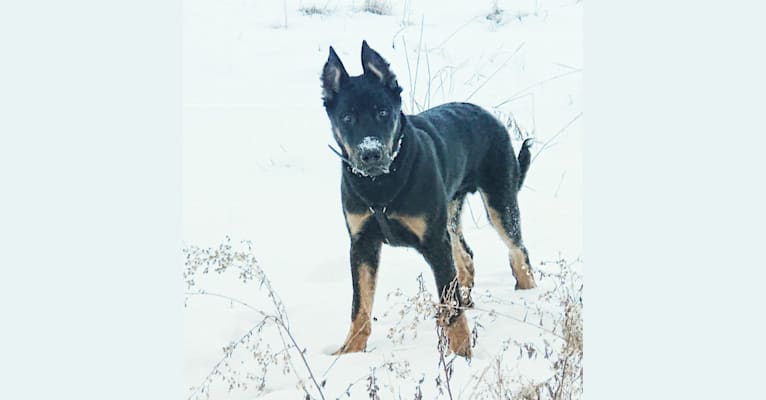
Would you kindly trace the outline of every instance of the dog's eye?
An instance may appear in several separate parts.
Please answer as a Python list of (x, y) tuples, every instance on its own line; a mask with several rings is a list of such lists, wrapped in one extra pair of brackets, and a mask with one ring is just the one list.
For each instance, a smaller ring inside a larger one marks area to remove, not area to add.
[(385, 119), (388, 115), (388, 111), (386, 110), (379, 110), (377, 114), (378, 119)]
[(353, 118), (351, 114), (344, 114), (342, 118), (342, 122), (346, 124), (351, 124), (353, 120)]

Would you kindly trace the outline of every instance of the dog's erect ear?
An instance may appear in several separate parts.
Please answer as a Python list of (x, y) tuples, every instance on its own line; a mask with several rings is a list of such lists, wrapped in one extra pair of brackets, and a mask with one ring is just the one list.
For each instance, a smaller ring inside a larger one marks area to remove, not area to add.
[(323, 93), (323, 98), (325, 101), (331, 101), (335, 94), (339, 92), (341, 86), (349, 77), (341, 61), (332, 47), (330, 45), (328, 59), (324, 66), (321, 78)]
[(398, 84), (396, 77), (390, 69), (389, 67), (389, 63), (384, 59), (374, 50), (370, 48), (365, 40), (362, 44), (361, 57), (364, 74), (370, 76), (376, 77), (388, 87), (393, 90), (402, 91)]

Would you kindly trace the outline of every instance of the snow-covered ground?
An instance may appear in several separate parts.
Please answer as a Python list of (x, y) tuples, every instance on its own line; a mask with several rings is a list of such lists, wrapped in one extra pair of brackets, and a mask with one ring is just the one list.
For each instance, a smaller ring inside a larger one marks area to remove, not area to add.
[[(188, 246), (215, 247), (229, 236), (236, 248), (241, 240), (253, 241), (253, 253), (287, 308), (293, 334), (319, 381), (326, 380), (323, 392), (327, 398), (343, 397), (349, 384), (361, 380), (349, 392), (351, 398), (366, 398), (370, 370), (391, 361), (410, 370), (399, 374), (379, 368), (376, 373), (381, 398), (413, 398), (421, 377), (423, 398), (436, 398), (439, 356), (433, 320), (421, 320), (400, 343), (386, 337), (390, 329), (398, 327), (403, 299), (417, 293), (420, 273), (429, 292), (434, 293), (433, 277), (423, 258), (412, 249), (383, 248), (375, 302), (373, 329), (367, 352), (336, 357), (331, 355), (342, 343), (348, 330), (351, 298), (347, 235), (340, 205), (340, 162), (327, 147), (333, 140), (320, 97), (319, 75), (332, 44), (352, 76), (361, 73), (360, 50), (363, 38), (389, 61), (402, 86), (405, 112), (450, 101), (471, 101), (496, 113), (504, 121), (512, 114), (523, 131), (535, 137), (534, 159), (520, 195), (523, 235), (534, 269), (556, 272), (559, 264), (541, 262), (563, 259), (581, 274), (582, 260), (583, 96), (582, 3), (572, 0), (442, 2), (438, 0), (389, 1), (391, 16), (360, 11), (365, 1), (188, 0), (184, 2), (183, 185), (184, 240)], [(515, 291), (505, 247), (486, 220), (479, 196), (471, 195), (463, 222), (466, 239), (476, 255), (476, 310), (467, 311), (470, 326), (482, 325), (472, 361), (455, 359), (451, 385), (454, 398), (469, 398), (479, 375), (488, 370), (507, 340), (543, 343), (544, 331), (510, 317), (522, 318), (526, 311), (521, 302), (546, 306), (540, 296), (554, 288), (554, 279), (542, 279), (537, 290)], [(258, 322), (257, 313), (223, 298), (190, 295), (185, 308), (185, 372), (187, 388), (200, 385), (223, 354), (222, 349)], [(265, 389), (230, 390), (219, 376), (209, 385), (211, 399), (305, 398), (294, 374), (276, 368), (267, 375)], [(201, 276), (193, 289), (224, 294), (265, 310), (273, 309), (257, 282), (242, 283), (234, 272)], [(549, 377), (549, 362), (541, 357), (517, 360), (519, 350), (511, 342), (506, 366), (528, 380), (538, 381)], [(254, 358), (241, 354), (229, 360), (244, 374), (260, 368)], [(282, 345), (272, 326), (262, 333), (262, 340), (277, 351)], [(297, 373), (307, 377), (301, 360), (293, 353)], [(301, 11), (315, 5), (324, 13), (309, 15)], [(399, 290), (404, 296), (386, 296)]]

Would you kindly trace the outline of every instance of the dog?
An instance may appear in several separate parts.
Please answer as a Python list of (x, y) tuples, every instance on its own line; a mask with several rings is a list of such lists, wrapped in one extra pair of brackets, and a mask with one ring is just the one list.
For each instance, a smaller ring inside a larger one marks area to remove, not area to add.
[(401, 88), (387, 61), (363, 40), (361, 52), (363, 75), (350, 77), (332, 46), (321, 75), (322, 99), (342, 161), (341, 185), (342, 207), (350, 240), (350, 261), (353, 291), (350, 329), (346, 339), (336, 354), (364, 351), (371, 332), (371, 315), (381, 248), (383, 244), (412, 247), (422, 254), (434, 274), (440, 301), (437, 321), (447, 339), (451, 351), (466, 358), (471, 356), (470, 333), (463, 309), (472, 306), (471, 291), (474, 281), (473, 253), (463, 237), (460, 216), (465, 197), (469, 193), (480, 191), (489, 220), (508, 248), (510, 265), (516, 281), (515, 289), (530, 289), (536, 286), (526, 249), (522, 242), (517, 195), (530, 164), (529, 138), (523, 143), (517, 159), (505, 126), (486, 110), (469, 103), (449, 103), (432, 108), (416, 115), (405, 115), (401, 109)]

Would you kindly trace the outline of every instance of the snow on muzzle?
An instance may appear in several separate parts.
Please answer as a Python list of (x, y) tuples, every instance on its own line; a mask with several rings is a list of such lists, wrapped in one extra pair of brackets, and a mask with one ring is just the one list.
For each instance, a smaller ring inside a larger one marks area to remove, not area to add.
[(370, 136), (363, 138), (362, 142), (356, 146), (356, 155), (352, 158), (354, 162), (354, 171), (364, 176), (375, 176), (388, 173), (392, 160), (390, 152), (379, 138)]

